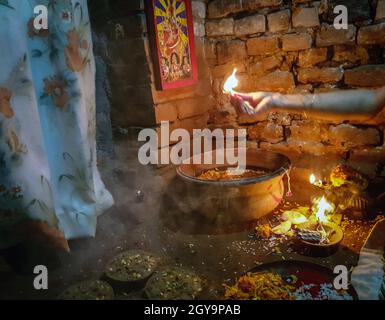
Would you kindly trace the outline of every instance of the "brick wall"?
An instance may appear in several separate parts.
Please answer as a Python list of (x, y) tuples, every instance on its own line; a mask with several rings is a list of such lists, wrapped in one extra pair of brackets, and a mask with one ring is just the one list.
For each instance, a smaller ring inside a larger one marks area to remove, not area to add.
[(190, 130), (194, 128), (203, 128), (207, 126), (208, 118), (208, 110), (214, 106), (214, 100), (212, 95), (209, 68), (204, 55), (204, 48), (206, 5), (205, 1), (193, 1), (194, 25), (196, 37), (197, 56), (199, 67), (199, 81), (197, 85), (183, 88), (163, 91), (156, 90), (147, 29), (144, 0), (97, 0), (89, 2), (94, 33), (105, 35), (107, 39), (107, 47), (105, 56), (110, 84), (111, 118), (113, 127), (129, 127), (133, 126), (148, 127), (156, 127), (162, 121), (171, 121), (170, 129), (183, 128)]
[[(192, 3), (194, 22), (194, 28), (197, 60), (198, 64), (198, 77), (199, 81), (197, 85), (176, 89), (161, 91), (156, 90), (153, 76), (151, 80), (152, 97), (154, 102), (155, 108), (156, 123), (158, 124), (162, 121), (171, 121), (170, 129), (181, 128), (187, 129), (190, 133), (194, 129), (199, 129), (207, 127), (209, 116), (209, 110), (215, 108), (215, 102), (211, 88), (211, 77), (207, 60), (205, 56), (204, 45), (205, 37), (206, 1), (202, 0), (193, 0)], [(151, 61), (149, 50), (147, 54), (148, 61)]]
[[(333, 0), (325, 1), (293, 0), (289, 1), (277, 0), (207, 0), (206, 38), (205, 45), (206, 55), (212, 77), (212, 89), (218, 105), (210, 113), (210, 122), (216, 125), (242, 126), (248, 128), (249, 138), (253, 145), (264, 149), (321, 155), (333, 153), (351, 159), (365, 155), (377, 161), (373, 170), (381, 171), (385, 162), (384, 128), (364, 124), (332, 123), (321, 122), (307, 118), (304, 114), (270, 114), (267, 119), (263, 119), (242, 115), (238, 116), (222, 91), (224, 81), (236, 66), (241, 85), (236, 89), (246, 91), (273, 91), (285, 93), (307, 93), (365, 87), (371, 88), (385, 85), (384, 45), (385, 41), (385, 0), (372, 1), (358, 0)], [(334, 19), (333, 8), (340, 4), (347, 5), (349, 13), (349, 30), (337, 30), (332, 26)]]

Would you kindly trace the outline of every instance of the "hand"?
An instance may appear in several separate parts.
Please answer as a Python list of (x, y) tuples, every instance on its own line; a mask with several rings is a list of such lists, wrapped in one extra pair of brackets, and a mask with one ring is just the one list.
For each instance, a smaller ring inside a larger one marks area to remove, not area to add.
[(251, 115), (260, 115), (265, 114), (273, 108), (278, 106), (278, 102), (279, 94), (267, 92), (259, 92), (247, 94), (232, 92), (231, 95), (231, 103), (238, 108), (240, 112), (245, 113)]

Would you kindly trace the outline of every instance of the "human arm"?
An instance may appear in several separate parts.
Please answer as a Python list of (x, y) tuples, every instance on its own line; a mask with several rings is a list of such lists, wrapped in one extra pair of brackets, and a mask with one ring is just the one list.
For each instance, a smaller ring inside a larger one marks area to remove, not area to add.
[(272, 111), (282, 110), (290, 112), (304, 112), (308, 115), (326, 120), (335, 120), (368, 121), (375, 117), (385, 106), (385, 87), (375, 90), (350, 90), (326, 93), (310, 94), (301, 94), (285, 95), (277, 93), (261, 92), (246, 94), (234, 92), (231, 97), (232, 103), (238, 106), (242, 112), (255, 115), (260, 115)]

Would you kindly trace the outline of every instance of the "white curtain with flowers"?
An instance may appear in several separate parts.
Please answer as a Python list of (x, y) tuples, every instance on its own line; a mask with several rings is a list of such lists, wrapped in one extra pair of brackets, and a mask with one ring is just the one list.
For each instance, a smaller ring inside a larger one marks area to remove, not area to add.
[[(0, 242), (12, 241), (12, 234), (5, 233), (5, 224), (9, 228), (13, 223), (25, 221), (40, 221), (62, 232), (66, 239), (95, 235), (97, 216), (113, 204), (112, 196), (105, 188), (96, 167), (94, 61), (92, 51), (91, 32), (86, 0), (0, 0)], [(35, 5), (45, 5), (49, 11), (48, 30), (35, 30), (33, 22)]]

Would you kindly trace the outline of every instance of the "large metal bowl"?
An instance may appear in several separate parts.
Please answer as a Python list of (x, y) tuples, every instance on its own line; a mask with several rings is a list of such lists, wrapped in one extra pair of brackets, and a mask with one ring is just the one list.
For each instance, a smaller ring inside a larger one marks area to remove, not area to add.
[[(222, 181), (214, 181), (204, 180), (197, 178), (202, 172), (214, 168), (230, 167), (227, 163), (220, 165), (192, 164), (184, 163), (177, 168), (177, 172), (185, 186), (180, 186), (184, 191), (183, 199), (180, 199), (185, 209), (193, 210), (211, 220), (219, 221), (224, 224), (254, 220), (262, 217), (270, 213), (282, 202), (284, 193), (284, 187), (283, 176), (290, 170), (291, 164), (289, 159), (285, 155), (253, 149), (247, 149), (246, 156), (246, 164), (248, 168), (259, 168), (266, 169), (270, 172), (265, 175), (252, 178), (247, 178), (238, 180)], [(212, 153), (215, 162), (215, 149)], [(238, 150), (234, 149), (237, 155)]]

